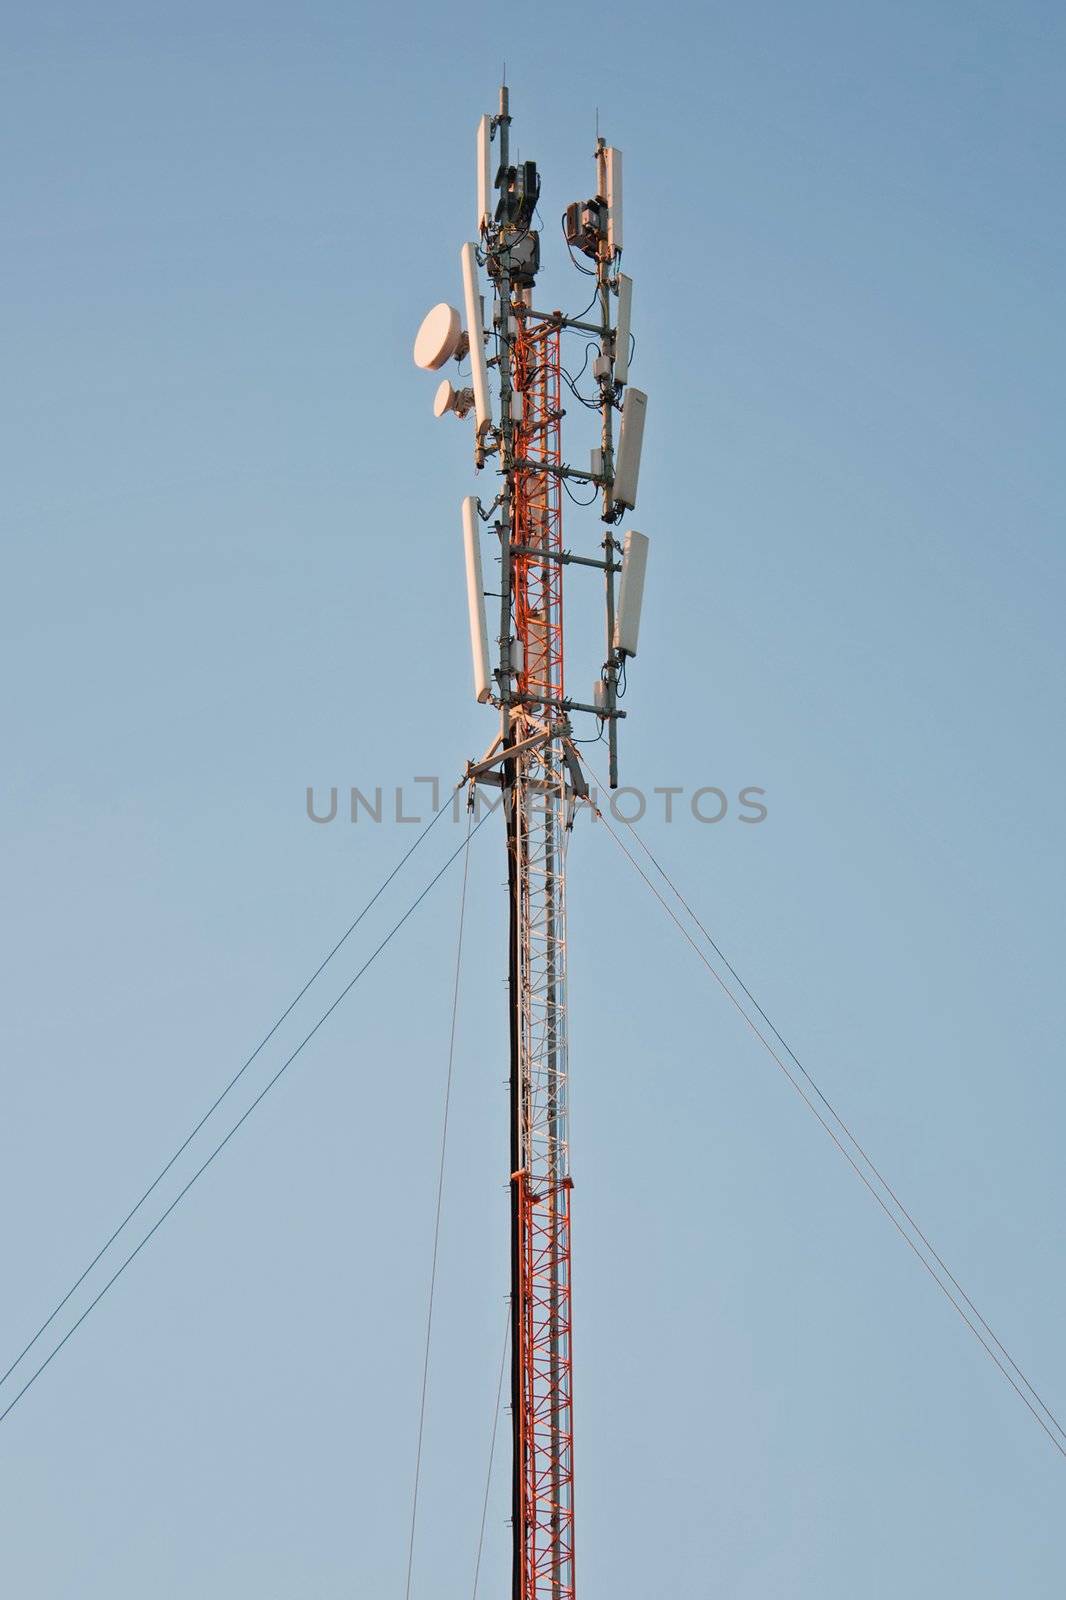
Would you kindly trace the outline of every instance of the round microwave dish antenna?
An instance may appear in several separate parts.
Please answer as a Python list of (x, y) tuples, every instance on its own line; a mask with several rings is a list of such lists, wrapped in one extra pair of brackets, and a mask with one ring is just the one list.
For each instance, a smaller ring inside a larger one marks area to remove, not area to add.
[(413, 356), (416, 366), (426, 370), (437, 370), (457, 352), (462, 332), (459, 310), (443, 302), (433, 307), (422, 321), (414, 343)]
[(446, 379), (441, 382), (436, 391), (433, 406), (434, 415), (439, 418), (456, 408), (457, 393), (450, 381)]

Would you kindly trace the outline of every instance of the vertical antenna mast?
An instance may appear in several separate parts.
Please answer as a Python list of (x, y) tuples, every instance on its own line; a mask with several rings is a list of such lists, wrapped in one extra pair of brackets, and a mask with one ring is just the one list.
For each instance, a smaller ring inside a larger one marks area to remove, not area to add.
[[(503, 86), (497, 115), (480, 119), (477, 135), (478, 242), (461, 248), (466, 332), (452, 307), (438, 304), (426, 317), (415, 344), (415, 362), (433, 371), (469, 353), (473, 388), (456, 390), (446, 378), (438, 389), (435, 413), (475, 417), (474, 461), (480, 471), (494, 455), (499, 484), (488, 508), (472, 496), (463, 502), (463, 529), (476, 697), (499, 707), (500, 730), (484, 759), (467, 767), (469, 781), (502, 788), (506, 823), (509, 905), (512, 1516), (512, 1600), (575, 1600), (571, 1239), (566, 944), (566, 843), (577, 803), (589, 797), (573, 739), (573, 714), (592, 716), (609, 740), (610, 786), (616, 787), (619, 684), (626, 656), (635, 655), (648, 540), (630, 530), (622, 547), (612, 529), (635, 500), (646, 396), (630, 390), (638, 424), (622, 428), (616, 463), (613, 412), (621, 409), (628, 374), (630, 281), (617, 271), (622, 241), (621, 154), (596, 137), (597, 195), (566, 208), (565, 241), (595, 263), (597, 322), (534, 309), (533, 292), (540, 265), (540, 235), (534, 226), (541, 181), (534, 161), (511, 163), (509, 91)], [(567, 698), (564, 679), (563, 571), (571, 563), (602, 570), (605, 583), (606, 657), (590, 703)], [(599, 387), (600, 437), (588, 470), (563, 462), (562, 337), (569, 331), (599, 341), (591, 380)], [(562, 496), (566, 480), (593, 486), (601, 502), (603, 558), (573, 555), (562, 544)], [(494, 690), (487, 684), (484, 606), (477, 528), (480, 519), (499, 542), (500, 620)], [(486, 333), (477, 273), (482, 265), (494, 287), (491, 331)], [(495, 370), (499, 420), (492, 417), (488, 373)], [(613, 327), (612, 301), (621, 291), (619, 326)], [(616, 609), (615, 578), (623, 579)]]

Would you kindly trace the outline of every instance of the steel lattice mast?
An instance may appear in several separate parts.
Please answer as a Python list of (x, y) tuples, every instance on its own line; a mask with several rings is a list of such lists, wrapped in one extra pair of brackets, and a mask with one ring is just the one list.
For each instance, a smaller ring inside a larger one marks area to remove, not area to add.
[[(575, 1593), (571, 1243), (566, 966), (566, 846), (576, 804), (588, 795), (572, 736), (572, 715), (589, 714), (607, 731), (611, 787), (617, 785), (618, 688), (624, 658), (635, 654), (648, 540), (631, 530), (622, 546), (612, 529), (635, 499), (646, 396), (628, 390), (630, 281), (617, 269), (621, 246), (621, 154), (597, 141), (597, 196), (567, 209), (566, 240), (595, 263), (597, 323), (534, 310), (533, 293), (541, 258), (534, 220), (541, 182), (534, 163), (511, 164), (509, 93), (504, 87), (496, 117), (482, 117), (478, 130), (478, 242), (461, 249), (467, 331), (451, 306), (439, 305), (425, 319), (414, 350), (417, 363), (432, 369), (469, 354), (472, 388), (440, 384), (435, 412), (475, 413), (475, 463), (480, 470), (494, 455), (500, 484), (489, 507), (472, 495), (462, 504), (476, 698), (499, 706), (500, 730), (484, 759), (467, 767), (469, 780), (501, 789), (506, 821), (509, 899), (512, 1513), (513, 1541), (512, 1600), (573, 1600)], [(568, 699), (564, 682), (563, 574), (570, 562), (602, 571), (605, 582), (607, 655), (590, 704)], [(595, 338), (600, 434), (588, 471), (564, 463), (561, 339), (569, 329)], [(565, 479), (598, 486), (604, 528), (601, 557), (573, 555), (562, 544), (562, 498)], [(489, 666), (479, 523), (499, 539), (500, 603), (497, 667)], [(491, 331), (486, 338), (478, 274), (483, 265), (494, 289)], [(615, 410), (624, 418), (616, 460), (612, 429)], [(494, 368), (499, 417), (492, 417), (489, 370)]]
[(563, 713), (561, 481), (543, 468), (560, 463), (561, 388), (558, 328), (521, 312), (516, 315), (513, 382), (521, 401), (521, 419), (514, 427), (515, 458), (527, 464), (514, 469), (512, 578), (516, 635), (521, 651), (512, 726), (516, 743), (542, 738), (515, 758), (508, 800), (508, 850), (515, 867), (511, 898), (512, 939), (517, 943), (517, 1004), (512, 994), (512, 1104), (517, 1160), (511, 1175), (514, 1236), (512, 1341), (515, 1412), (514, 1492), (516, 1593), (522, 1596), (573, 1596), (573, 1459), (568, 1125), (565, 882), (566, 772), (559, 720)]

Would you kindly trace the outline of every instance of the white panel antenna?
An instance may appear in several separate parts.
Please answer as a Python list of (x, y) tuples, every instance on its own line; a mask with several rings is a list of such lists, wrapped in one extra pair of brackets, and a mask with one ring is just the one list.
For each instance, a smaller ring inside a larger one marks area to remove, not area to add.
[(479, 519), (476, 497), (470, 496), (462, 500), (462, 517), (473, 675), (476, 699), (480, 703), (486, 703), (491, 697), (491, 681), (484, 599), (481, 552), (479, 540)]
[(647, 400), (646, 393), (635, 388), (629, 388), (623, 410), (612, 495), (615, 505), (632, 509), (636, 507), (637, 491)]
[(606, 198), (608, 210), (607, 228), (608, 244), (611, 254), (617, 254), (623, 247), (622, 151), (614, 147), (606, 147)]
[(630, 331), (633, 280), (624, 273), (618, 273), (618, 309), (615, 342), (615, 353), (614, 376), (616, 382), (625, 385), (628, 381), (631, 336)]
[(493, 219), (494, 209), (492, 202), (493, 186), (492, 182), (491, 149), (492, 121), (488, 115), (483, 115), (479, 121), (477, 129), (477, 225), (479, 233), (483, 232)]
[(622, 568), (613, 642), (615, 648), (621, 655), (636, 656), (649, 544), (648, 536), (630, 528), (626, 533), (623, 548)]
[(491, 426), (492, 421), (484, 340), (483, 320), (474, 243), (465, 243), (461, 249), (460, 256), (462, 271), (472, 383), (474, 392), (476, 421), (479, 435)]

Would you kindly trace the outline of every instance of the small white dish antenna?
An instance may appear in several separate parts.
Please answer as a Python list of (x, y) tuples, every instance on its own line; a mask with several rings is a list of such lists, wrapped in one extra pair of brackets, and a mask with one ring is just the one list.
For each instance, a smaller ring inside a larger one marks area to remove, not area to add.
[(455, 389), (450, 380), (446, 379), (439, 385), (435, 395), (433, 406), (434, 415), (439, 418), (451, 412), (460, 418), (466, 417), (473, 404), (474, 397), (471, 389)]
[(426, 370), (437, 370), (454, 356), (461, 353), (460, 346), (464, 338), (459, 310), (443, 302), (433, 307), (422, 321), (414, 343), (413, 356), (416, 366)]

